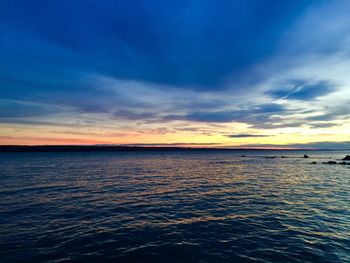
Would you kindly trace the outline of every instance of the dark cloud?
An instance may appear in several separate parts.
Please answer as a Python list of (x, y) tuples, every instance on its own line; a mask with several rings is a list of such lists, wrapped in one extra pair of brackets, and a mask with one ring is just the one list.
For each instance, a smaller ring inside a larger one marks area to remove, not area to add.
[(7, 119), (22, 117), (31, 117), (47, 115), (57, 112), (58, 109), (56, 109), (51, 106), (31, 103), (18, 101), (4, 100), (0, 100), (0, 121), (1, 123), (1, 119), (5, 118)]
[(69, 127), (73, 126), (71, 123), (67, 124), (60, 123), (47, 121), (41, 121), (23, 118), (19, 118), (13, 117), (15, 118), (11, 118), (5, 117), (7, 118), (0, 118), (0, 123), (5, 124), (21, 124), (26, 125), (45, 126), (58, 126)]
[(339, 124), (326, 122), (327, 123), (321, 122), (316, 122), (314, 123), (309, 123), (309, 126), (312, 128), (318, 129), (321, 128), (328, 128), (332, 127), (339, 126)]
[(258, 124), (267, 122), (271, 119), (273, 114), (280, 114), (286, 111), (283, 105), (275, 104), (264, 104), (246, 109), (231, 110), (221, 111), (205, 111), (191, 112), (187, 114), (183, 115), (168, 115), (163, 118), (166, 120), (185, 120), (199, 122), (212, 122), (221, 123), (230, 122), (243, 122), (251, 124)]
[[(50, 81), (44, 78), (41, 78), (37, 80), (26, 80), (10, 78), (0, 75), (0, 84), (2, 88), (0, 90), (0, 98), (8, 100), (30, 101), (36, 104), (44, 104), (56, 106), (61, 106), (61, 112), (63, 107), (67, 107), (74, 108), (81, 112), (92, 113), (100, 113), (107, 112), (109, 107), (119, 102), (119, 98), (109, 91), (101, 90), (95, 88), (89, 83), (80, 82), (77, 80), (73, 80), (69, 83), (59, 84), (59, 77), (65, 77), (57, 74), (56, 79)], [(54, 110), (59, 108), (51, 107)]]
[(333, 106), (334, 107), (325, 107), (323, 110), (323, 114), (312, 116), (305, 118), (309, 121), (312, 122), (316, 121), (317, 122), (323, 122), (344, 119), (346, 119), (350, 117), (350, 101), (343, 101), (338, 104)]
[(267, 135), (251, 134), (231, 134), (229, 135), (225, 135), (225, 137), (232, 138), (247, 138), (262, 137), (269, 137), (273, 135)]
[(115, 119), (119, 119), (134, 120), (145, 120), (143, 121), (154, 119), (158, 119), (158, 115), (156, 113), (148, 112), (140, 112), (142, 113), (125, 110), (120, 110), (116, 112), (113, 115)]
[(238, 110), (239, 111), (228, 111), (206, 112), (193, 112), (183, 115), (169, 115), (165, 116), (164, 120), (184, 120), (200, 122), (231, 122), (233, 121), (242, 119), (247, 112)]
[(267, 92), (267, 94), (275, 98), (284, 99), (294, 100), (307, 101), (321, 97), (333, 92), (336, 90), (336, 85), (333, 84), (327, 81), (321, 81), (311, 84), (306, 83), (308, 82), (301, 80), (293, 81), (295, 87), (289, 88), (283, 88)]
[(267, 120), (264, 122), (258, 122), (252, 123), (251, 128), (260, 129), (269, 129), (288, 128), (292, 128), (299, 127), (308, 123), (308, 122), (302, 119), (303, 120), (295, 119), (284, 119), (277, 117), (275, 118), (271, 118)]

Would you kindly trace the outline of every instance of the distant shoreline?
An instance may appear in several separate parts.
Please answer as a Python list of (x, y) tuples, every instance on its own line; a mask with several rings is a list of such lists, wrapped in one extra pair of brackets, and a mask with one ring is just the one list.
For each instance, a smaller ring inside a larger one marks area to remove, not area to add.
[(33, 146), (15, 145), (0, 145), (0, 152), (130, 152), (153, 151), (218, 151), (333, 151), (344, 150), (342, 149), (288, 149), (268, 148), (264, 149), (260, 148), (224, 148), (214, 147), (210, 148), (200, 147), (186, 147), (154, 146), (112, 146), (90, 145), (37, 145)]

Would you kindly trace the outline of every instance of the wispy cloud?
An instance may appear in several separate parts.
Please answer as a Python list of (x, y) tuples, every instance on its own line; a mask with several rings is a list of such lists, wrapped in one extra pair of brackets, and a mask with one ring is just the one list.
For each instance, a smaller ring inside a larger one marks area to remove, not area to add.
[[(299, 80), (289, 83), (285, 84), (287, 87), (269, 91), (266, 93), (274, 98), (281, 99), (296, 100), (307, 101), (330, 94), (336, 90), (336, 85), (330, 83), (326, 81), (320, 81), (313, 83), (308, 84), (308, 81)], [(288, 86), (293, 86), (289, 89)]]

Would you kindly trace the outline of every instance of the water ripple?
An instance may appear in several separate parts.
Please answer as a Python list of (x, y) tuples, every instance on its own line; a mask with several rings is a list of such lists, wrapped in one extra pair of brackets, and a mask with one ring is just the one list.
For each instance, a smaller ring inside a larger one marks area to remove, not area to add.
[(350, 170), (345, 166), (322, 165), (322, 160), (332, 158), (338, 161), (345, 153), (321, 152), (311, 157), (320, 165), (311, 165), (309, 160), (300, 158), (300, 152), (287, 152), (288, 158), (266, 159), (267, 152), (235, 154), (228, 153), (188, 152), (178, 153), (167, 152), (163, 153), (92, 153), (1, 154), (0, 159), (0, 225), (0, 257), (2, 262), (81, 262), (92, 261), (117, 262), (350, 262)]

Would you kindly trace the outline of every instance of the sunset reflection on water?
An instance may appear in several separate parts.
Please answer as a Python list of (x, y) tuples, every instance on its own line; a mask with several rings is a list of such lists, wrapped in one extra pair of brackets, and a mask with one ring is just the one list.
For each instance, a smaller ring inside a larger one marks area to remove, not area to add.
[(20, 260), (35, 262), (51, 260), (60, 262), (69, 259), (78, 261), (101, 260), (123, 262), (160, 262), (166, 259), (171, 262), (186, 262), (200, 261), (205, 262), (254, 260), (320, 262), (344, 262), (349, 260), (350, 234), (350, 169), (346, 166), (331, 166), (320, 163), (329, 155), (338, 160), (343, 153), (316, 152), (312, 158), (320, 164), (312, 165), (310, 160), (302, 159), (300, 152), (277, 152), (278, 156), (287, 154), (289, 158), (266, 159), (266, 156), (277, 154), (265, 151), (244, 154), (248, 157), (242, 157), (240, 152), (193, 153), (189, 151), (176, 153), (167, 151), (158, 153), (71, 153), (1, 154), (1, 189), (0, 193), (1, 215), (1, 255), (5, 262)]

